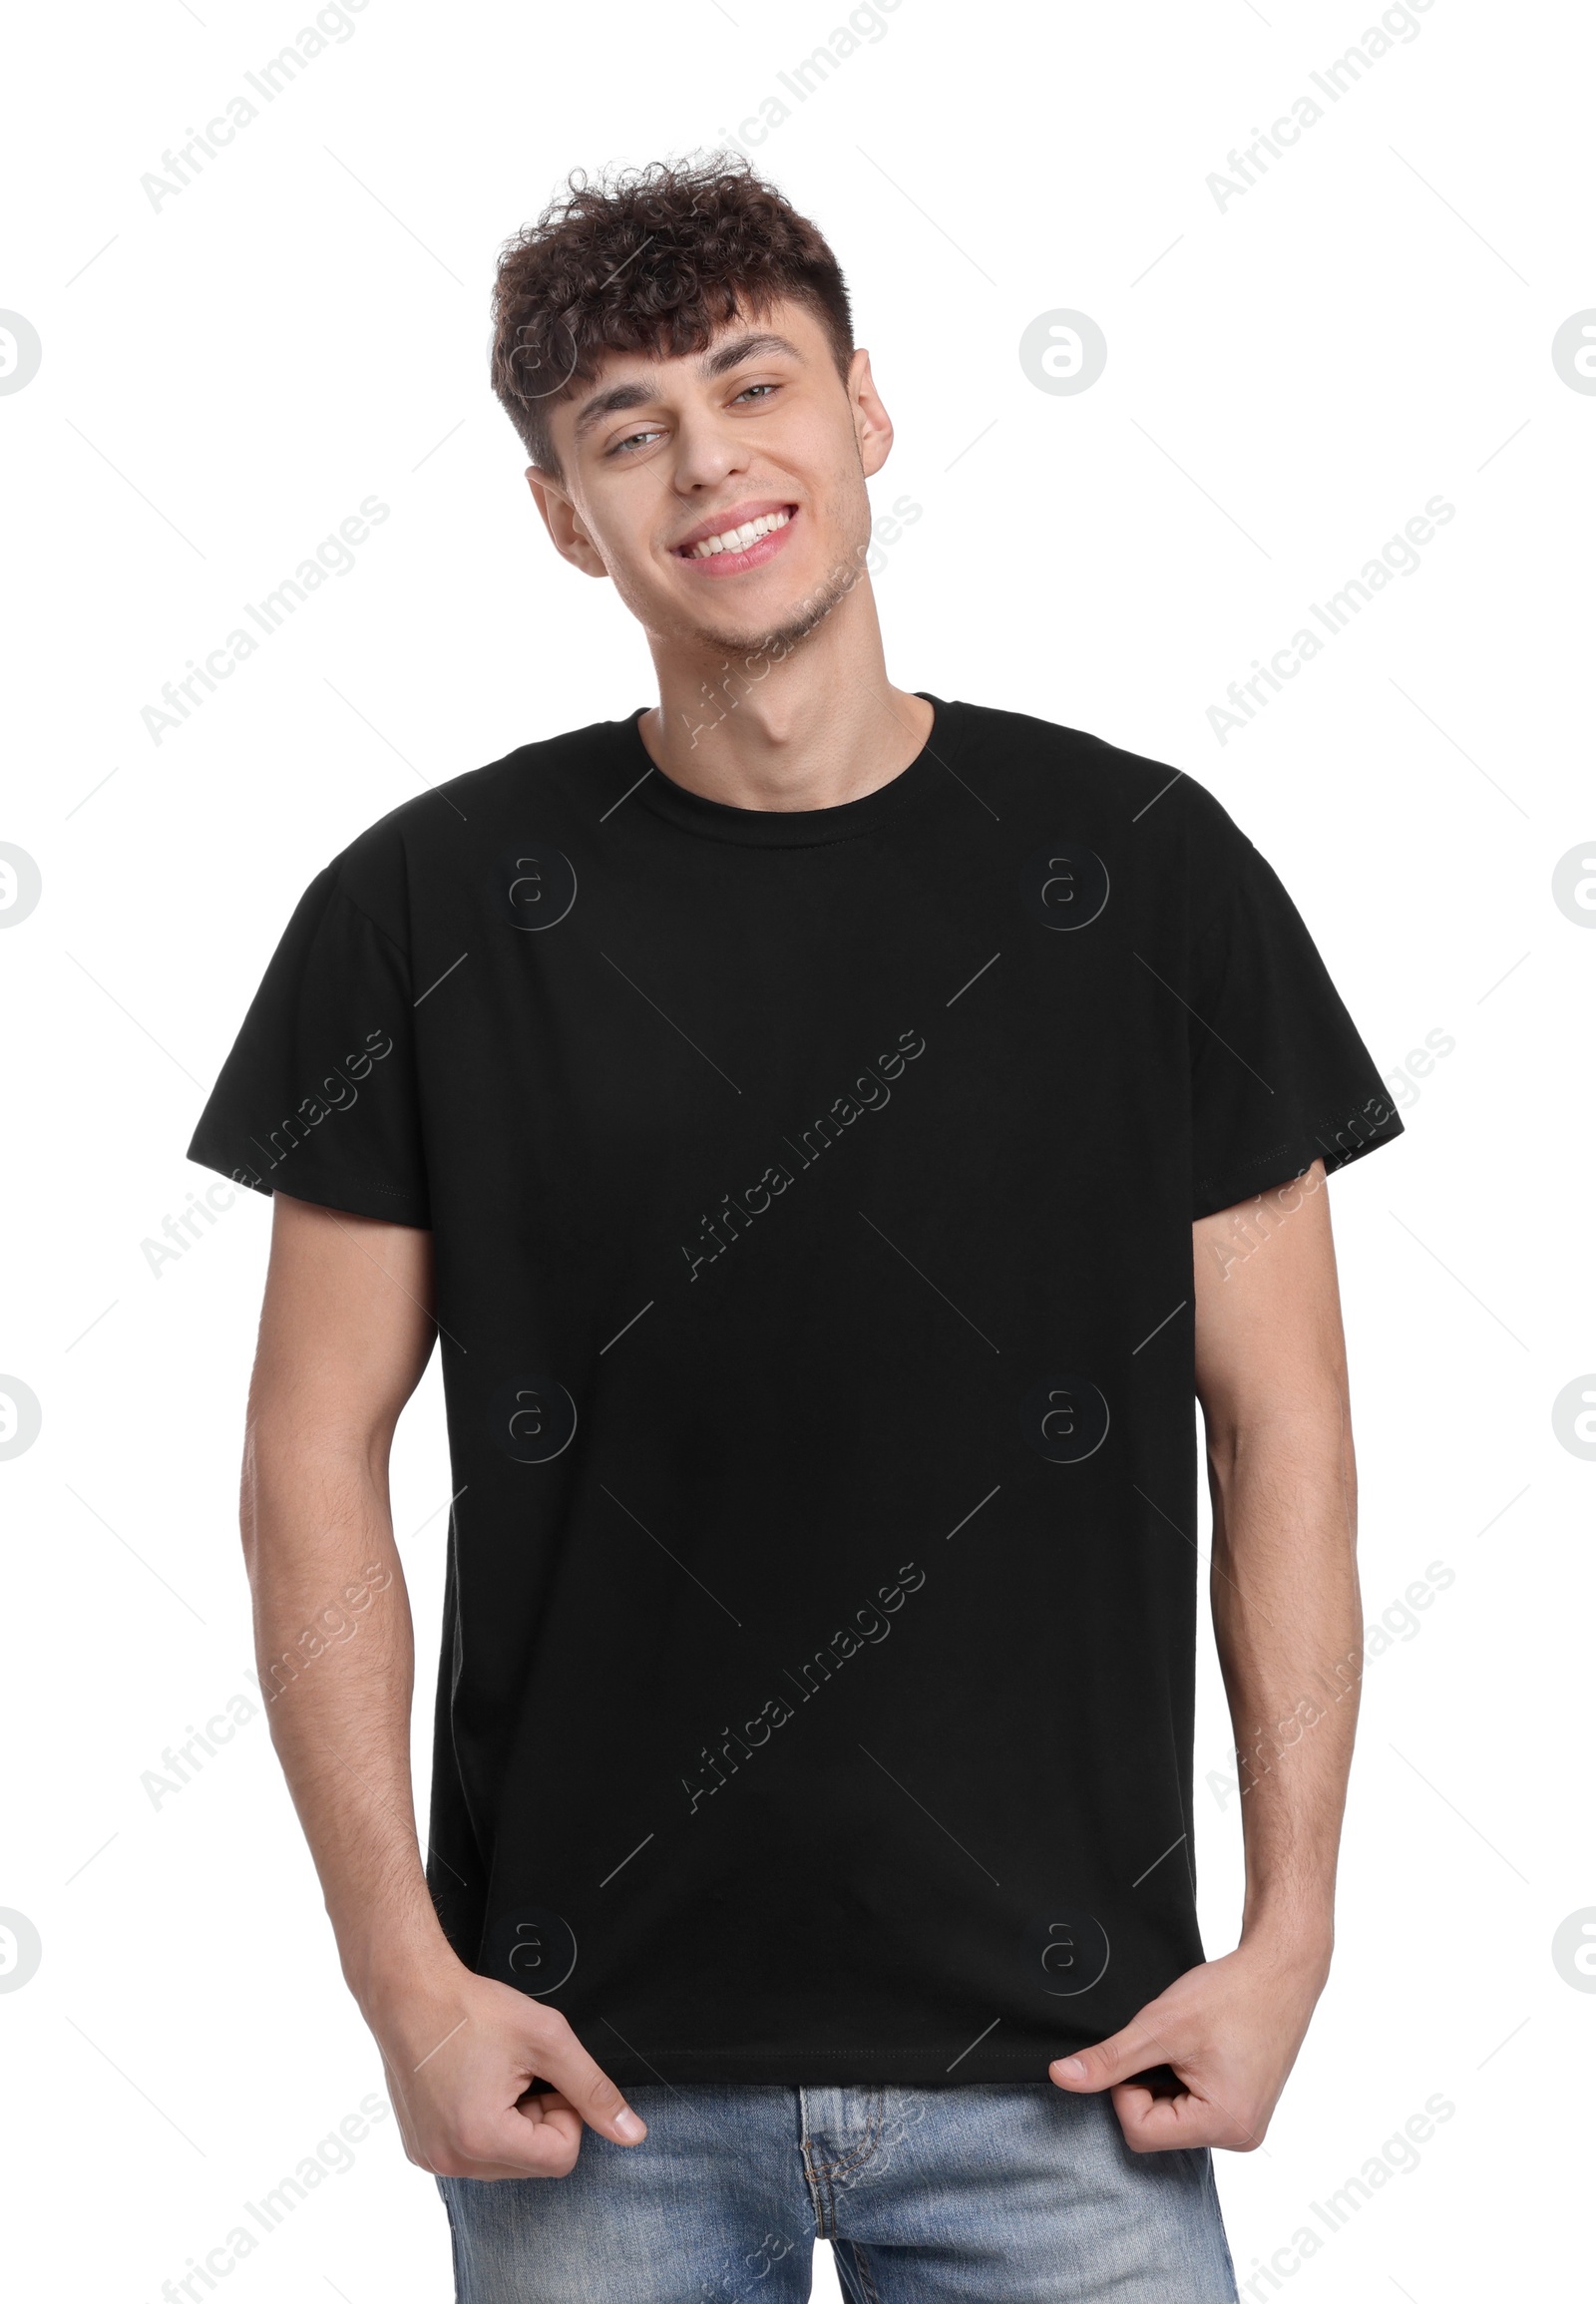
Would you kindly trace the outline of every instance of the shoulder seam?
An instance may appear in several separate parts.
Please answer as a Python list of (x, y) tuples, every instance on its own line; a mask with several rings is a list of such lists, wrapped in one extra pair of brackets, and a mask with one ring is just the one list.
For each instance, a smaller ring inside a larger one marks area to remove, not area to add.
[(342, 867), (340, 862), (338, 878), (334, 881), (332, 893), (354, 910), (399, 956), (404, 962), (408, 977), (410, 966), (410, 956), (406, 948), (402, 945), (343, 888), (341, 878)]

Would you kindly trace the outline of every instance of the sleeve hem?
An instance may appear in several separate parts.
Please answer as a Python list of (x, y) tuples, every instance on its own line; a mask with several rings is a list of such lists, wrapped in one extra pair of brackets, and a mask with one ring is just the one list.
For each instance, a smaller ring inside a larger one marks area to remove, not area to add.
[(1327, 1178), (1359, 1159), (1387, 1145), (1405, 1132), (1395, 1107), (1388, 1105), (1385, 1118), (1373, 1123), (1355, 1108), (1355, 1118), (1311, 1125), (1258, 1154), (1239, 1159), (1194, 1180), (1192, 1218), (1194, 1222), (1297, 1180), (1318, 1160), (1324, 1161)]
[(431, 1212), (425, 1201), (399, 1189), (384, 1186), (365, 1178), (344, 1179), (305, 1172), (296, 1175), (291, 1186), (276, 1182), (238, 1164), (221, 1151), (208, 1149), (196, 1137), (186, 1155), (194, 1163), (207, 1167), (240, 1188), (253, 1190), (269, 1200), (277, 1193), (321, 1207), (422, 1230), (432, 1230)]

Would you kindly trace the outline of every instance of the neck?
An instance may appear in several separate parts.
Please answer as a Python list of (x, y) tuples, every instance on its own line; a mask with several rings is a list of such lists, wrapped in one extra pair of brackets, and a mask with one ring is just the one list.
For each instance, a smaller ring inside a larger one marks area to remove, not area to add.
[(894, 779), (921, 751), (933, 724), (932, 706), (889, 681), (869, 582), (860, 582), (808, 634), (785, 651), (753, 645), (735, 650), (650, 636), (661, 702), (641, 715), (638, 732), (657, 769), (684, 788), (728, 805), (766, 810), (807, 810), (845, 804)]

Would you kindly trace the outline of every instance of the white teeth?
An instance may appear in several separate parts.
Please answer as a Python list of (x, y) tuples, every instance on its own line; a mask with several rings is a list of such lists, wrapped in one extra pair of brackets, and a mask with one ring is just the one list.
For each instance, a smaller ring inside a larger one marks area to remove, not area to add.
[(738, 528), (704, 539), (691, 548), (689, 557), (703, 558), (724, 552), (745, 551), (763, 536), (787, 525), (790, 516), (784, 511), (760, 516)]

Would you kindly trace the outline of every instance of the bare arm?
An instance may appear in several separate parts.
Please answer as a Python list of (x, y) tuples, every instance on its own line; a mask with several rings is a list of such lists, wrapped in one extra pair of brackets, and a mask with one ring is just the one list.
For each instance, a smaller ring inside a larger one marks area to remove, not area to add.
[[(1204, 1411), (1214, 1526), (1211, 1586), (1215, 1633), (1241, 1760), (1247, 1885), (1239, 1949), (1182, 1977), (1111, 2040), (1051, 2068), (1055, 2081), (1080, 2093), (1110, 2088), (1128, 2142), (1143, 2151), (1208, 2144), (1248, 2150), (1260, 2142), (1299, 2050), (1330, 1964), (1337, 1855), (1354, 1731), (1363, 1635), (1356, 1562), (1356, 1477), (1339, 1296), (1325, 1172), (1318, 1161), (1303, 1180), (1194, 1225), (1197, 1389)], [(1185, 2093), (1158, 2099), (1130, 2077), (1160, 2062), (1172, 2065)]]
[[(249, 1397), (240, 1520), (253, 1598), (257, 1658), (274, 1739), (322, 1884), (346, 1979), (380, 2045), (409, 2157), (438, 2173), (487, 2177), (565, 2174), (576, 2161), (584, 2119), (619, 2142), (638, 2141), (643, 2127), (557, 2012), (464, 1967), (443, 1936), (425, 1879), (414, 1822), (408, 1745), (414, 1657), (409, 1605), (391, 1523), (387, 1473), (392, 1434), (433, 1346), (431, 1235), (277, 1196), (257, 1355)], [(558, 2090), (527, 2096), (534, 2073)]]
[(1195, 1226), (1198, 1388), (1204, 1411), (1214, 1529), (1211, 1586), (1213, 1619), (1239, 1755), (1247, 1877), (1242, 1940), (1262, 1940), (1328, 1968), (1338, 1847), (1355, 1729), (1362, 1648), (1362, 1617), (1356, 1555), (1357, 1480), (1335, 1256), (1322, 1163), (1303, 1183)]

